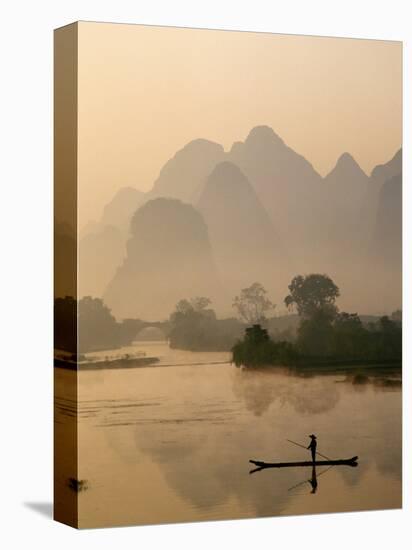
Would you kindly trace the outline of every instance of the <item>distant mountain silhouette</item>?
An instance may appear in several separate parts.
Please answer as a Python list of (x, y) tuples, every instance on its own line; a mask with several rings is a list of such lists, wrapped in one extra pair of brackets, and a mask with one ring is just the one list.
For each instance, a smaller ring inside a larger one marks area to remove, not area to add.
[(124, 187), (119, 189), (109, 203), (105, 205), (101, 219), (97, 222), (90, 222), (81, 230), (79, 242), (79, 293), (80, 297), (88, 295), (95, 297), (100, 297), (125, 256), (126, 242), (128, 236), (131, 218), (138, 208), (145, 200), (147, 194), (132, 187)]
[(117, 192), (113, 198), (104, 208), (101, 220), (101, 224), (105, 226), (112, 226), (122, 230), (128, 233), (131, 218), (136, 211), (142, 204), (146, 197), (146, 193), (132, 187), (123, 187)]
[(275, 292), (276, 296), (285, 289), (292, 275), (284, 249), (270, 218), (247, 178), (235, 164), (225, 161), (217, 165), (207, 179), (197, 206), (207, 224), (215, 259), (226, 294), (226, 308), (230, 307), (234, 296), (241, 289), (258, 280), (270, 291)]
[(363, 197), (365, 191), (364, 187), (369, 181), (368, 177), (356, 161), (347, 151), (340, 156), (335, 166), (330, 173), (325, 176), (324, 180), (328, 187), (328, 191), (333, 191), (337, 208), (342, 208), (347, 205), (352, 209), (354, 204), (359, 204), (360, 199)]
[(136, 317), (152, 320), (166, 319), (180, 299), (195, 296), (206, 296), (214, 299), (218, 285), (217, 276), (209, 240), (207, 227), (200, 213), (191, 206), (175, 199), (159, 198), (147, 202), (134, 214), (131, 224), (131, 235), (127, 243), (127, 253), (124, 261), (109, 284), (104, 295), (105, 302), (112, 310), (114, 315), (121, 318)]
[(373, 286), (376, 290), (375, 298), (379, 301), (382, 310), (401, 307), (402, 301), (402, 173), (390, 178), (380, 187), (377, 215), (371, 244), (369, 262), (371, 266)]
[(330, 256), (330, 262), (339, 262), (341, 258), (347, 262), (349, 257), (358, 256), (363, 253), (366, 242), (365, 229), (361, 215), (361, 209), (363, 201), (368, 189), (369, 178), (349, 153), (344, 153), (339, 158), (333, 170), (325, 176), (324, 203), (323, 221), (327, 238), (326, 244), (333, 245), (325, 247)]
[(108, 225), (106, 226), (99, 226), (97, 230), (86, 235), (80, 240), (79, 247), (79, 278), (78, 285), (80, 298), (86, 296), (101, 297), (105, 289), (123, 260), (125, 256), (126, 247), (125, 245), (126, 241), (124, 232), (117, 227)]
[(93, 233), (97, 232), (101, 227), (100, 223), (94, 220), (90, 220), (80, 229), (79, 234), (79, 238), (80, 240), (87, 235)]
[(363, 271), (363, 266), (369, 245), (370, 223), (362, 215), (362, 206), (368, 191), (369, 178), (361, 168), (352, 155), (346, 152), (339, 157), (334, 167), (323, 179), (324, 187), (320, 201), (323, 210), (319, 215), (321, 234), (318, 243), (318, 260), (322, 270), (330, 275), (338, 284), (342, 291), (341, 306), (350, 310), (366, 305), (362, 302), (364, 294), (358, 290), (365, 283), (359, 273)]
[[(251, 130), (244, 141), (235, 142), (227, 154), (220, 144), (203, 139), (193, 140), (176, 153), (163, 167), (150, 192), (144, 194), (132, 188), (122, 188), (106, 207), (101, 220), (83, 229), (80, 245), (80, 284), (93, 295), (99, 295), (105, 283), (112, 279), (106, 290), (113, 306), (122, 315), (151, 313), (167, 316), (171, 301), (191, 295), (190, 288), (178, 295), (182, 288), (177, 272), (171, 275), (170, 303), (155, 310), (157, 298), (150, 301), (141, 288), (150, 288), (151, 279), (165, 305), (167, 292), (156, 278), (160, 272), (168, 274), (176, 259), (185, 267), (192, 250), (189, 237), (180, 232), (177, 213), (182, 214), (186, 230), (198, 233), (201, 253), (211, 279), (211, 286), (203, 286), (204, 276), (196, 266), (192, 276), (194, 293), (216, 294), (214, 306), (227, 305), (239, 288), (257, 280), (275, 293), (274, 300), (279, 302), (287, 290), (287, 279), (292, 263), (294, 273), (326, 272), (335, 280), (342, 290), (341, 306), (346, 309), (358, 308), (371, 312), (384, 311), (377, 305), (376, 292), (381, 286), (388, 264), (400, 264), (398, 248), (383, 243), (396, 241), (399, 228), (395, 230), (395, 210), (400, 211), (401, 199), (394, 183), (389, 187), (389, 180), (400, 174), (402, 167), (402, 149), (387, 163), (375, 167), (369, 178), (349, 153), (342, 154), (331, 172), (322, 178), (305, 158), (293, 150), (268, 126), (257, 126)], [(226, 287), (224, 294), (219, 293), (212, 253), (219, 272)], [(392, 302), (386, 301), (386, 308), (400, 307), (397, 298)], [(137, 209), (138, 213), (130, 236), (130, 220)], [(389, 197), (393, 193), (396, 206), (390, 205)], [(371, 276), (377, 280), (378, 286), (370, 285)], [(162, 218), (170, 221), (170, 229)], [(161, 237), (157, 225), (163, 228)], [(199, 209), (201, 216), (190, 205)]]
[(372, 171), (369, 179), (369, 183), (366, 194), (362, 202), (361, 217), (363, 220), (366, 228), (368, 243), (373, 237), (381, 187), (388, 180), (398, 175), (402, 172), (402, 147), (396, 153), (387, 163), (376, 166)]
[(378, 208), (372, 246), (376, 255), (387, 265), (400, 266), (401, 262), (402, 242), (402, 175), (398, 174), (385, 182), (380, 189)]
[(383, 184), (390, 179), (398, 175), (402, 172), (402, 147), (395, 154), (387, 163), (381, 165), (377, 165), (371, 172), (371, 180), (375, 183), (382, 185)]
[(305, 259), (307, 268), (320, 235), (319, 230), (320, 198), (324, 185), (321, 177), (307, 160), (287, 146), (281, 138), (269, 126), (259, 126), (252, 129), (244, 142), (236, 142), (228, 154), (228, 159), (239, 166), (242, 171), (252, 184), (259, 198), (264, 205), (280, 233), (284, 242), (288, 242), (295, 255)]
[(188, 203), (192, 203), (196, 201), (201, 191), (201, 188), (205, 180), (217, 163), (223, 160), (225, 155), (222, 145), (203, 139), (197, 139), (190, 142), (175, 154), (175, 156), (168, 161), (161, 170), (159, 176), (154, 183), (153, 188), (150, 192), (150, 198), (159, 197), (165, 197), (176, 198)]

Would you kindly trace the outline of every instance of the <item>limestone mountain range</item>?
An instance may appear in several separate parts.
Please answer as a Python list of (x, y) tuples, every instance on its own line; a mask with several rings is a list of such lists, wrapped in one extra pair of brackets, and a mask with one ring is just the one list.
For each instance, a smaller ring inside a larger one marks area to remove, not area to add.
[(218, 314), (229, 315), (232, 299), (241, 289), (256, 281), (263, 283), (275, 303), (281, 304), (291, 278), (298, 273), (320, 272), (329, 274), (341, 289), (340, 307), (363, 313), (389, 312), (401, 306), (402, 149), (386, 163), (375, 167), (368, 176), (349, 153), (343, 153), (330, 173), (323, 178), (305, 158), (293, 150), (268, 126), (259, 126), (252, 129), (244, 141), (235, 142), (227, 153), (220, 144), (203, 139), (191, 141), (166, 162), (149, 192), (145, 193), (131, 187), (121, 188), (104, 210), (101, 220), (84, 229), (79, 244), (79, 295), (102, 296), (117, 317), (165, 318), (169, 315), (173, 300), (198, 295), (209, 295)]

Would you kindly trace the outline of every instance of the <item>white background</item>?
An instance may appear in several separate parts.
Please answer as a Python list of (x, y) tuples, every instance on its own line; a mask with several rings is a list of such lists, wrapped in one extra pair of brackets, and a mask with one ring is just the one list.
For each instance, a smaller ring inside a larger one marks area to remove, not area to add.
[[(411, 302), (409, 289), (411, 256), (405, 243), (410, 243), (411, 224), (406, 213), (411, 211), (411, 193), (409, 189), (411, 112), (410, 107), (412, 64), (410, 48), (412, 44), (412, 20), (409, 0), (289, 0), (255, 1), (113, 0), (42, 0), (34, 1), (11, 0), (2, 3), (0, 39), (0, 143), (1, 300), (1, 368), (0, 391), (1, 423), (0, 542), (4, 548), (97, 548), (223, 548), (252, 549), (305, 547), (311, 549), (405, 548), (411, 545), (411, 463), (409, 347)], [(279, 518), (228, 522), (108, 529), (79, 532), (51, 521), (50, 516), (32, 508), (51, 510), (52, 486), (52, 189), (52, 28), (80, 19), (154, 24), (403, 40), (405, 89), (404, 94), (404, 210), (405, 228), (404, 251), (405, 312), (404, 409), (404, 511)]]

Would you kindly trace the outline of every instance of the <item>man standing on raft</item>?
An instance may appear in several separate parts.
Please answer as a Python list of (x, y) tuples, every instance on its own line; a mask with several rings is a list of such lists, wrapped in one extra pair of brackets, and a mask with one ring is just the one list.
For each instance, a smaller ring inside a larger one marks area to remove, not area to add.
[(309, 436), (311, 438), (311, 442), (307, 448), (311, 450), (312, 459), (312, 463), (316, 461), (316, 456), (317, 440), (315, 435), (313, 434)]

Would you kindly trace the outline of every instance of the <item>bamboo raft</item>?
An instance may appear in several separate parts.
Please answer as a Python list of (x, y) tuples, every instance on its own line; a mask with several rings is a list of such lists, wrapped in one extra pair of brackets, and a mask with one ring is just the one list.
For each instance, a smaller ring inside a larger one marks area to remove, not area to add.
[(326, 466), (343, 465), (354, 467), (358, 465), (357, 461), (359, 456), (355, 456), (349, 459), (329, 460), (318, 460), (314, 462), (312, 461), (286, 462), (282, 462), (272, 463), (254, 460), (249, 460), (250, 463), (254, 465), (259, 469), (270, 468), (302, 467)]

